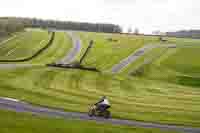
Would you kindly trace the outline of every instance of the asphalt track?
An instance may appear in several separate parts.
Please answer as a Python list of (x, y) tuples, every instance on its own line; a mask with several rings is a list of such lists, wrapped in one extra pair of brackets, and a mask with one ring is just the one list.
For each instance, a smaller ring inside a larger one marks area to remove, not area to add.
[(181, 126), (167, 125), (155, 123), (142, 122), (129, 120), (113, 119), (106, 119), (94, 117), (90, 117), (85, 113), (66, 112), (62, 110), (50, 108), (39, 106), (32, 105), (28, 103), (22, 102), (16, 99), (6, 98), (0, 98), (0, 109), (13, 111), (18, 112), (26, 112), (41, 116), (44, 116), (56, 118), (74, 119), (81, 120), (91, 120), (102, 123), (107, 123), (121, 125), (125, 125), (137, 127), (150, 128), (156, 128), (167, 131), (177, 131), (183, 133), (200, 133), (200, 128), (187, 127)]
[[(55, 63), (62, 64), (68, 64), (75, 60), (76, 55), (80, 52), (81, 48), (81, 42), (80, 38), (77, 37), (74, 33), (70, 31), (66, 31), (66, 32), (71, 38), (73, 43), (72, 44), (73, 46), (69, 52), (67, 52), (65, 57), (59, 61), (58, 61)], [(21, 68), (30, 67), (37, 66), (39, 65), (27, 64), (19, 64), (10, 63), (6, 64), (0, 64), (0, 69), (8, 69)], [(9, 40), (11, 40), (10, 38)]]
[(156, 47), (153, 45), (148, 45), (146, 46), (145, 46), (137, 50), (132, 54), (126, 58), (122, 60), (117, 64), (113, 66), (111, 72), (113, 73), (117, 73), (119, 72), (125, 67), (129, 64), (132, 63), (137, 60), (137, 59), (145, 54), (145, 52), (147, 52)]
[(192, 47), (193, 49), (193, 47), (200, 48), (199, 46), (191, 45), (184, 45), (168, 44), (164, 44), (166, 45), (162, 44), (157, 45), (155, 44), (148, 44), (150, 45), (145, 45), (145, 46), (137, 50), (126, 58), (122, 60), (117, 64), (116, 64), (111, 68), (111, 72), (114, 73), (118, 73), (124, 68), (135, 61), (146, 53), (155, 48), (163, 47), (170, 48), (188, 48)]
[(67, 52), (65, 57), (59, 61), (56, 62), (56, 64), (68, 64), (74, 61), (77, 55), (78, 54), (79, 54), (81, 50), (81, 46), (82, 46), (80, 38), (73, 33), (74, 32), (69, 31), (67, 32), (66, 32), (71, 38), (72, 39), (72, 43), (73, 47), (71, 48), (69, 52)]

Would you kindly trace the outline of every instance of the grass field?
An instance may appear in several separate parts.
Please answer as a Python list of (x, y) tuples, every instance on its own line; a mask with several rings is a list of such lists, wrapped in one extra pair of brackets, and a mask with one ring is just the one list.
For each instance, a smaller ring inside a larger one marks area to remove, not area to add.
[[(171, 79), (167, 76), (173, 76), (173, 81), (175, 76), (180, 78), (175, 81), (180, 80), (178, 81), (184, 80), (184, 82), (185, 75), (187, 79), (191, 78), (191, 80), (195, 80), (199, 80), (198, 78), (194, 78), (191, 76), (199, 77), (199, 68), (198, 57), (199, 53), (198, 52), (200, 48), (200, 40), (196, 39), (178, 38), (165, 38), (167, 39), (169, 44), (176, 44), (177, 48), (169, 48), (169, 49), (161, 47), (152, 49), (152, 50), (147, 52), (142, 56), (134, 62), (130, 64), (121, 71), (122, 74), (127, 74), (131, 72), (141, 71), (145, 71), (143, 75), (145, 75), (142, 77), (150, 77), (150, 79), (160, 79), (164, 77), (165, 77), (164, 80)], [(197, 82), (195, 81), (195, 85)], [(138, 74), (141, 75), (141, 73)], [(149, 62), (147, 61), (150, 60)], [(145, 65), (148, 64), (150, 65)]]
[(34, 116), (30, 114), (26, 114), (10, 112), (6, 111), (0, 111), (0, 117), (1, 115), (0, 124), (0, 132), (3, 133), (9, 133), (13, 132), (18, 133), (45, 133), (43, 132), (50, 133), (56, 133), (54, 132), (64, 133), (68, 132), (73, 133), (123, 133), (121, 132), (131, 133), (135, 132), (136, 133), (166, 133), (168, 132), (158, 130), (156, 129), (146, 129), (133, 127), (104, 124), (99, 124), (95, 122), (91, 121), (68, 120), (60, 119), (54, 119), (43, 117)]
[(199, 79), (200, 81), (200, 65), (199, 60), (200, 52), (199, 54), (200, 47), (193, 47), (183, 48), (179, 47), (181, 48), (172, 49), (168, 49), (168, 51), (160, 57), (153, 61), (152, 64), (147, 65), (143, 66), (143, 77), (147, 78), (152, 79), (167, 81), (179, 84), (191, 86), (198, 87), (200, 86)]
[[(16, 38), (11, 39), (5, 43), (3, 43), (0, 47), (0, 60), (11, 60), (24, 59), (33, 55), (39, 50), (45, 46), (46, 46), (50, 38), (50, 35), (46, 32), (47, 31), (30, 29), (23, 33), (18, 34)], [(49, 48), (45, 49), (40, 55), (35, 57), (31, 60), (29, 61), (24, 62), (26, 63), (39, 64), (46, 64), (55, 62), (63, 58), (67, 53), (71, 47), (72, 46), (72, 42), (70, 38), (66, 33), (62, 32), (55, 32), (55, 37), (52, 44), (51, 44)]]
[(56, 31), (54, 40), (52, 44), (52, 45), (38, 56), (32, 60), (28, 62), (35, 64), (35, 63), (40, 64), (47, 64), (55, 62), (61, 59), (65, 56), (66, 56), (67, 53), (72, 46), (72, 41), (68, 35), (66, 33), (62, 32), (57, 32)]
[[(142, 66), (143, 72), (139, 77), (134, 77), (126, 76), (122, 74), (116, 75), (101, 73), (95, 73), (86, 71), (41, 67), (10, 69), (5, 69), (0, 72), (0, 86), (0, 96), (15, 98), (35, 104), (44, 105), (52, 107), (64, 109), (68, 111), (87, 112), (89, 106), (97, 101), (100, 97), (104, 95), (108, 96), (112, 104), (111, 110), (114, 117), (118, 118), (129, 119), (152, 122), (200, 127), (199, 114), (200, 108), (199, 104), (200, 100), (200, 92), (199, 88), (200, 84), (199, 70), (200, 64), (198, 60), (199, 53), (197, 48), (175, 48), (166, 51), (166, 48), (156, 48), (145, 54), (134, 63), (136, 64), (131, 64), (122, 72), (127, 73), (138, 67), (145, 62), (147, 58), (153, 61), (149, 64)], [(93, 66), (103, 71), (108, 71), (114, 64), (118, 63), (140, 47), (149, 44), (159, 44), (158, 37), (149, 37), (128, 35), (95, 33), (78, 32), (83, 42), (83, 49), (77, 59), (81, 57), (81, 55), (92, 38), (95, 42), (94, 46), (84, 61), (84, 65), (89, 66)], [(46, 51), (29, 62), (42, 64), (54, 62), (64, 56), (71, 46), (71, 39), (63, 33), (56, 33), (55, 39), (52, 45)], [(168, 38), (168, 43), (176, 43), (177, 45), (188, 44), (198, 45), (198, 40)], [(13, 53), (12, 58), (19, 58), (19, 55)], [(32, 45), (29, 45), (28, 51), (32, 51)], [(22, 52), (23, 56), (27, 56), (26, 52)], [(10, 45), (5, 47), (13, 48)], [(28, 36), (28, 34), (19, 37)], [(114, 41), (110, 41), (111, 37)]]
[[(91, 66), (98, 68), (100, 70), (106, 71), (110, 69), (115, 64), (119, 63), (120, 61), (128, 56), (136, 50), (141, 47), (147, 44), (154, 44), (160, 43), (157, 37), (149, 37), (129, 35), (121, 34), (108, 34), (104, 33), (80, 32), (79, 34), (83, 42), (85, 48), (88, 44), (90, 40), (94, 40), (95, 43), (94, 43), (93, 47), (87, 56), (83, 63), (84, 65)], [(112, 41), (110, 40), (108, 39), (112, 39)], [(84, 52), (84, 47), (83, 50)]]
[(199, 48), (195, 48), (195, 47), (193, 48), (180, 48), (176, 49), (176, 52), (170, 55), (168, 55), (167, 59), (166, 57), (162, 57), (159, 61), (160, 64), (168, 68), (176, 71), (181, 73), (193, 76), (198, 75), (200, 76), (200, 64), (199, 60), (200, 54), (200, 46)]
[(87, 112), (88, 106), (95, 102), (103, 95), (108, 96), (112, 104), (112, 108), (111, 110), (114, 117), (128, 119), (134, 119), (138, 120), (181, 125), (196, 126), (200, 126), (199, 115), (200, 108), (199, 103), (200, 99), (199, 95), (200, 91), (198, 88), (189, 87), (157, 81), (134, 78), (100, 74), (96, 73), (74, 70), (34, 67), (36, 68), (31, 68), (12, 70), (5, 70), (0, 72), (0, 76), (5, 78), (0, 79), (1, 87), (0, 96), (4, 96), (16, 98), (36, 104), (44, 105), (59, 108), (64, 108), (65, 110), (81, 112)]
[(13, 36), (11, 35), (12, 36), (7, 35), (3, 35), (5, 36), (0, 36), (0, 45), (4, 45), (3, 44), (2, 42), (7, 40), (11, 37)]
[(167, 48), (165, 47), (157, 47), (159, 48), (154, 48), (144, 53), (144, 55), (143, 55), (137, 59), (132, 63), (131, 63), (127, 66), (121, 70), (120, 74), (124, 74), (126, 75), (131, 73), (132, 72), (136, 71), (142, 67), (143, 65), (151, 63), (153, 61), (158, 58), (164, 53), (166, 52)]
[(167, 39), (169, 43), (180, 45), (199, 45), (200, 43), (200, 39), (196, 39), (184, 38), (178, 38), (170, 37), (166, 37), (166, 39)]
[(18, 35), (14, 38), (0, 46), (0, 60), (10, 60), (23, 59), (31, 56), (39, 50), (46, 45), (50, 37), (46, 31), (41, 32), (32, 31), (28, 31), (30, 32), (25, 32)]

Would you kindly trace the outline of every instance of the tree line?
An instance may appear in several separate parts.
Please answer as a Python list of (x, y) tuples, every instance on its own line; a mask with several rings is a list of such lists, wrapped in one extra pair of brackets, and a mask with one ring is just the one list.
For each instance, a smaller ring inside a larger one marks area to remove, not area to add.
[(8, 33), (10, 32), (23, 30), (24, 28), (31, 27), (36, 28), (51, 29), (70, 30), (77, 30), (84, 31), (97, 32), (114, 33), (118, 33), (122, 32), (121, 26), (113, 24), (95, 23), (78, 22), (66, 21), (48, 20), (39, 19), (33, 18), (26, 18), (8, 17), (3, 17), (5, 18), (0, 18), (0, 31), (8, 32)]
[(168, 35), (166, 36), (176, 37), (185, 38), (189, 38), (200, 39), (200, 30), (183, 30), (181, 31), (173, 32), (169, 32), (165, 33)]

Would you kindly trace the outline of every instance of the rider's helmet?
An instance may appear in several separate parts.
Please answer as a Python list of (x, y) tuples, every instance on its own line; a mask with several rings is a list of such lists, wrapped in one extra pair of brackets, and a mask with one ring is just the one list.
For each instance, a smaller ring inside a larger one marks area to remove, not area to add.
[(106, 99), (106, 96), (103, 96), (102, 99)]

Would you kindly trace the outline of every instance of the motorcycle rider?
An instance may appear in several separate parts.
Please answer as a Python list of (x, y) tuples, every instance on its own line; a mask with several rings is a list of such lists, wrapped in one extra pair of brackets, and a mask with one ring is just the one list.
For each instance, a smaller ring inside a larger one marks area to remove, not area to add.
[(101, 101), (98, 101), (95, 105), (97, 106), (97, 110), (98, 110), (102, 112), (106, 110), (111, 107), (111, 106), (107, 98), (105, 97), (107, 96), (103, 96), (100, 100)]

